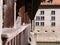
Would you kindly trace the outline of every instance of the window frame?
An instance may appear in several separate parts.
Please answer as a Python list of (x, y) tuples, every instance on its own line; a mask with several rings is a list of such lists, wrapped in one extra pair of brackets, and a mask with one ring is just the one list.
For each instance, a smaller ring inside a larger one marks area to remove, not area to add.
[(55, 16), (51, 16), (51, 21), (55, 21), (55, 19), (56, 21)]
[(40, 26), (44, 26), (46, 24), (44, 22), (40, 22)]
[(40, 17), (42, 22), (43, 21), (45, 20), (45, 17), (43, 16)]
[(40, 15), (44, 15), (44, 10), (42, 10), (41, 12), (40, 10)]
[(39, 22), (35, 22), (35, 25), (38, 26), (39, 26)]
[(54, 9), (53, 11), (52, 9), (51, 14), (51, 15), (55, 15), (56, 14)]
[(54, 27), (56, 26), (56, 22), (51, 22), (51, 26)]
[(38, 16), (36, 16), (36, 20), (40, 20), (40, 17)]

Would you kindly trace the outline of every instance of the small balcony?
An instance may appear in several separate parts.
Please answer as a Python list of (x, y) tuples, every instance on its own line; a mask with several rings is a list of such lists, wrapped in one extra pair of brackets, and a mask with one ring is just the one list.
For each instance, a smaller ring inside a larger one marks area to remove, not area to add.
[(29, 33), (29, 32), (31, 28), (30, 29), (30, 24), (26, 24), (28, 25), (20, 26), (20, 28), (11, 29), (13, 28), (11, 28), (7, 29), (9, 28), (4, 28), (3, 30), (2, 37), (3, 45), (28, 45)]

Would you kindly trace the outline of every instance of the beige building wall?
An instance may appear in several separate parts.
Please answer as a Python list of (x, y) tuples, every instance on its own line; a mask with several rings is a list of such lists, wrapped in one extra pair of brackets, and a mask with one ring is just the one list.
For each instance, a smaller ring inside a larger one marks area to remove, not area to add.
[[(44, 15), (42, 15), (46, 18), (45, 19), (44, 21), (41, 21), (45, 23), (45, 25), (43, 26), (36, 26), (35, 24), (35, 31), (36, 33), (38, 29), (40, 32), (45, 32), (46, 31), (51, 32), (56, 31), (54, 32), (60, 33), (60, 9), (38, 9), (38, 10), (35, 17), (35, 22), (42, 22), (38, 20), (36, 20), (36, 16), (41, 16), (40, 13), (40, 11), (44, 10), (42, 11), (44, 11)], [(51, 22), (55, 22), (53, 21), (51, 21), (51, 16), (55, 16), (55, 20), (56, 26), (54, 27), (51, 26)], [(51, 11), (55, 11), (55, 15), (51, 15)]]

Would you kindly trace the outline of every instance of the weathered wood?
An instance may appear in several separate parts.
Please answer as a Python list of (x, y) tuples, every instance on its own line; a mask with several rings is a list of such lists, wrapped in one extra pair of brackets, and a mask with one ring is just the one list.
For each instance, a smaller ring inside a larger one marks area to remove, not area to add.
[(6, 7), (3, 7), (7, 9), (6, 10), (4, 14), (4, 21), (3, 19), (4, 26), (2, 27), (7, 27), (7, 28), (15, 26), (14, 25), (14, 0), (6, 0), (6, 5), (5, 3)]

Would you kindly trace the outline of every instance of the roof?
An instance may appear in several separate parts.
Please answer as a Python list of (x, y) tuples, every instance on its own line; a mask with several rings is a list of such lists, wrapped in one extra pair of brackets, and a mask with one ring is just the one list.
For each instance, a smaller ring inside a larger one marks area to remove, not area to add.
[(60, 5), (41, 5), (40, 4), (39, 9), (60, 9)]
[(58, 0), (42, 0), (41, 4), (39, 5), (60, 5), (60, 1)]

